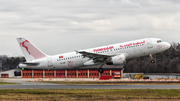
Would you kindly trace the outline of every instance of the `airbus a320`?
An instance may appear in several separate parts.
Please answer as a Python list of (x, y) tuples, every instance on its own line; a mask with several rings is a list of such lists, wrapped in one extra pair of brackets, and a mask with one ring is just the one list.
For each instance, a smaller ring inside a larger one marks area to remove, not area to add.
[(90, 66), (99, 65), (99, 69), (98, 70), (101, 74), (104, 71), (102, 67), (106, 64), (109, 65), (119, 66), (125, 64), (127, 59), (138, 57), (147, 56), (148, 54), (151, 58), (151, 62), (154, 63), (154, 61), (152, 55), (157, 53), (162, 52), (170, 48), (171, 45), (167, 42), (163, 42), (161, 39), (157, 38), (148, 38), (137, 40), (121, 43), (109, 45), (98, 47), (82, 50), (77, 50), (72, 52), (55, 55), (51, 56), (46, 54), (39, 49), (28, 40), (22, 37), (18, 38), (17, 39), (17, 40), (25, 57), (26, 61), (27, 62), (21, 63), (20, 63), (18, 67), (22, 68), (41, 69), (75, 69), (86, 66)]

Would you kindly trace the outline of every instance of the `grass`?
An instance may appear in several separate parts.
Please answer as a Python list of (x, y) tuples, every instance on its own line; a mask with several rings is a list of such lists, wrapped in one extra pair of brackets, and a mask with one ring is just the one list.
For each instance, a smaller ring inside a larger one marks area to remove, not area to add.
[(180, 82), (165, 81), (164, 82), (150, 81), (151, 82), (145, 81), (132, 81), (128, 82), (127, 80), (127, 82), (123, 81), (39, 81), (37, 82), (44, 83), (50, 83), (61, 84), (76, 85), (180, 85)]
[(4, 82), (0, 82), (0, 85), (8, 85), (17, 84), (19, 83), (14, 83)]
[(72, 101), (88, 101), (86, 100), (93, 101), (97, 101), (95, 100), (102, 101), (116, 100), (135, 101), (179, 101), (180, 99), (180, 90), (178, 89), (171, 89), (167, 90), (161, 89), (94, 89), (96, 90), (88, 89), (84, 90), (78, 89), (67, 89), (69, 90), (64, 89), (60, 90), (55, 89), (0, 89), (0, 101), (28, 100), (49, 101)]

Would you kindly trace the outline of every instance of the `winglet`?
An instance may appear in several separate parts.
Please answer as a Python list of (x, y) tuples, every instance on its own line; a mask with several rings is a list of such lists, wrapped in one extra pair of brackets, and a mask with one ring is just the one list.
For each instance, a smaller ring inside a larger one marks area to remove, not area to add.
[(78, 50), (74, 50), (76, 53), (77, 54), (80, 52)]

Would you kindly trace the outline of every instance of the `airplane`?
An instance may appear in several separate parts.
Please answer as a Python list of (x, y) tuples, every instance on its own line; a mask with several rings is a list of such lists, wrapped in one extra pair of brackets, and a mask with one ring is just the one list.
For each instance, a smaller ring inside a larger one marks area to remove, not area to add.
[(106, 64), (109, 65), (119, 66), (127, 64), (126, 63), (127, 59), (145, 56), (149, 55), (151, 59), (151, 63), (154, 63), (153, 54), (159, 53), (164, 51), (170, 48), (172, 46), (167, 42), (165, 42), (158, 38), (148, 38), (142, 39), (126, 42), (115, 44), (98, 47), (82, 50), (76, 50), (72, 52), (55, 55), (51, 56), (46, 54), (39, 49), (28, 40), (26, 38), (20, 37), (21, 38), (17, 38), (17, 40), (24, 55), (27, 62), (21, 63), (17, 66), (20, 68), (41, 69), (76, 69), (82, 67), (89, 66), (100, 65), (99, 70), (98, 68), (99, 73), (103, 73), (104, 71), (102, 67)]

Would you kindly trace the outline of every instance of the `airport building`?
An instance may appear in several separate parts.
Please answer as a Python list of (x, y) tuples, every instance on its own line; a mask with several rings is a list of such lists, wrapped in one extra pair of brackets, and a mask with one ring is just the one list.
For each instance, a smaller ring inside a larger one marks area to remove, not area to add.
[(3, 72), (0, 72), (1, 79), (2, 78), (99, 78), (103, 75), (104, 76), (110, 76), (114, 77), (115, 76), (115, 72), (118, 73), (119, 73), (119, 77), (122, 78), (123, 76), (123, 68), (104, 68), (104, 73), (102, 73), (102, 74), (98, 72), (98, 68), (81, 68), (83, 69), (69, 70), (16, 70), (16, 69)]
[(21, 70), (13, 69), (12, 70), (6, 71), (4, 71), (0, 72), (0, 78), (9, 78), (20, 77), (21, 79)]
[(103, 75), (104, 76), (112, 76), (114, 78), (118, 76), (115, 74), (119, 73), (118, 77), (119, 76), (121, 78), (126, 78), (133, 79), (134, 75), (141, 74), (142, 74), (149, 77), (149, 79), (180, 79), (180, 74), (178, 73), (123, 73), (123, 68), (104, 68), (104, 73), (100, 74), (98, 71), (98, 68), (82, 68), (84, 69), (70, 70), (19, 70), (15, 69), (7, 71), (4, 71), (0, 72), (0, 78), (99, 78)]
[(113, 76), (114, 78), (115, 72), (119, 72), (120, 73), (120, 77), (122, 77), (123, 73), (123, 72), (122, 68), (116, 69), (118, 68), (114, 69), (115, 68), (108, 69), (104, 69), (104, 73), (101, 74), (101, 72), (100, 74), (96, 68), (93, 68), (89, 69), (85, 69), (69, 70), (23, 70), (22, 73), (22, 78), (99, 78), (103, 75), (104, 76)]

